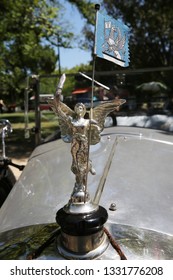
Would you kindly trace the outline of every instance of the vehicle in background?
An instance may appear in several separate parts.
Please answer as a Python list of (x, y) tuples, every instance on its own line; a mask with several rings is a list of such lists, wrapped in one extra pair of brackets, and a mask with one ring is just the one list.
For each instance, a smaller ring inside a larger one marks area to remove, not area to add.
[(9, 113), (15, 112), (16, 110), (17, 105), (14, 103), (7, 104), (3, 102), (5, 101), (1, 99), (0, 102), (0, 112), (1, 114), (4, 113), (8, 112)]
[[(85, 104), (86, 108), (90, 109), (91, 105), (92, 92), (92, 88), (91, 87), (87, 87), (85, 88), (80, 88), (73, 91), (72, 92), (72, 99), (75, 104), (77, 103), (81, 103)], [(93, 94), (93, 107), (94, 107), (104, 102), (106, 102), (112, 100), (116, 98), (119, 98), (119, 96), (115, 94), (111, 91), (109, 91), (101, 87), (94, 87)]]
[[(51, 94), (41, 94), (39, 95), (39, 99), (40, 103), (39, 101), (40, 110), (43, 111), (51, 110), (50, 106), (47, 101), (48, 98), (51, 98), (55, 95)], [(34, 95), (30, 97), (29, 102), (29, 110), (34, 110), (35, 108), (35, 97)]]
[[(74, 109), (74, 107), (77, 103), (81, 103), (85, 104), (87, 110), (90, 110), (91, 106), (92, 91), (92, 87), (87, 87), (83, 88), (79, 88), (72, 91), (71, 96), (64, 97), (64, 103), (70, 107), (72, 109)], [(113, 91), (112, 90), (108, 91), (102, 87), (94, 87), (93, 98), (93, 108), (103, 103), (109, 102), (110, 101), (114, 99), (118, 99), (120, 96)], [(116, 116), (120, 114), (122, 115), (123, 113), (123, 109), (125, 105), (124, 104), (120, 112), (115, 111), (109, 114), (106, 119), (105, 124), (105, 126), (113, 126), (117, 125)], [(123, 97), (121, 97), (121, 98), (125, 98)]]

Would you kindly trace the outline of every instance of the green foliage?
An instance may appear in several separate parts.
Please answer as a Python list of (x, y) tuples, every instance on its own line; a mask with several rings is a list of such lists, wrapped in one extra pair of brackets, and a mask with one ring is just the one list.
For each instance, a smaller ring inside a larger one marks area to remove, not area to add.
[[(64, 71), (62, 72), (66, 74), (66, 80), (64, 84), (63, 91), (63, 95), (66, 96), (70, 96), (72, 91), (78, 87), (81, 87), (81, 83), (76, 78), (76, 73), (81, 72), (91, 72), (92, 70), (92, 65), (86, 65), (82, 64), (77, 66), (76, 66), (71, 69), (61, 69)], [(54, 94), (56, 90), (57, 84), (59, 81), (59, 72), (60, 71), (56, 70), (53, 75), (49, 75), (45, 76), (46, 75), (40, 76), (39, 82), (40, 80), (40, 87), (39, 85), (40, 93), (41, 94)], [(88, 86), (88, 80), (82, 78), (82, 81), (83, 87)], [(91, 86), (91, 81), (89, 83)], [(81, 77), (80, 75), (77, 76)]]
[[(130, 29), (130, 61), (131, 59), (130, 68), (136, 68), (155, 67), (162, 66), (173, 66), (173, 26), (172, 22), (173, 8), (173, 2), (170, 0), (165, 1), (161, 0), (154, 1), (148, 0), (108, 0), (103, 0), (100, 10), (104, 10), (115, 19), (122, 19), (124, 23), (128, 25)], [(93, 31), (92, 26), (94, 22), (92, 7), (94, 1), (86, 0), (81, 1), (71, 0), (70, 2), (76, 5), (86, 19), (88, 24), (84, 28), (84, 32), (86, 36), (86, 42), (83, 44), (91, 49), (93, 48)], [(100, 70), (107, 69), (107, 63), (99, 61), (100, 63)], [(109, 70), (113, 70), (114, 67), (109, 63)]]
[(95, 14), (94, 10), (95, 4), (90, 1), (83, 0), (77, 1), (79, 0), (68, 0), (70, 3), (76, 5), (79, 11), (86, 20), (87, 24), (92, 24), (92, 26), (95, 22)]
[[(0, 0), (0, 50), (1, 54), (0, 59), (0, 85), (1, 95), (4, 96), (12, 102), (23, 97), (24, 92), (26, 85), (24, 81), (27, 75), (34, 74), (40, 75), (53, 73), (58, 74), (55, 69), (58, 58), (55, 52), (54, 48), (59, 46), (64, 47), (73, 47), (73, 33), (70, 29), (70, 24), (63, 22), (63, 16), (65, 9), (58, 0), (15, 0)], [(139, 68), (169, 66), (173, 66), (173, 26), (172, 21), (173, 5), (171, 0), (164, 1), (160, 0), (154, 2), (149, 0), (115, 0), (102, 0), (101, 10), (106, 10), (107, 13), (117, 19), (122, 19), (124, 23), (128, 25), (130, 29), (130, 68)], [(93, 49), (94, 39), (95, 11), (94, 6), (97, 1), (87, 0), (68, 0), (69, 3), (76, 6), (79, 12), (84, 18), (86, 23), (83, 29), (85, 40), (76, 41), (82, 48)], [(117, 70), (118, 66), (108, 61), (97, 58), (96, 71)], [(69, 75), (64, 87), (64, 92), (68, 95), (79, 83), (71, 76)], [(55, 88), (55, 82), (49, 79), (42, 84), (42, 88), (43, 92), (54, 92)], [(91, 66), (88, 70), (82, 65), (78, 67), (84, 72), (92, 71)], [(75, 73), (80, 70), (73, 68), (70, 73)], [(104, 78), (102, 82), (108, 82)], [(67, 74), (67, 69), (64, 69)]]
[[(29, 139), (25, 139), (25, 132), (24, 113), (22, 112), (9, 113), (5, 113), (3, 114), (3, 118), (5, 118), (9, 120), (12, 125), (13, 131), (9, 136), (10, 137), (6, 137), (6, 142), (7, 156), (11, 158), (12, 157), (18, 158), (22, 157), (29, 157), (31, 153), (35, 147), (35, 135), (33, 131), (33, 129), (35, 126), (35, 115), (34, 111), (30, 111), (28, 115), (29, 123), (30, 137)], [(45, 112), (41, 112), (41, 134), (43, 139), (55, 132), (58, 127), (58, 121), (53, 112), (49, 111)], [(19, 144), (20, 142), (20, 146), (19, 148)]]
[[(82, 64), (77, 66), (76, 66), (71, 69), (66, 71), (67, 77), (66, 83), (65, 83), (64, 87), (64, 91), (63, 91), (65, 95), (71, 95), (71, 92), (75, 89), (79, 87), (81, 87), (81, 79), (82, 81), (82, 87), (88, 86), (88, 80), (86, 78), (82, 78), (82, 76), (76, 73), (81, 72), (91, 72), (92, 70), (92, 65), (86, 65)], [(91, 81), (89, 81), (89, 85), (91, 85)], [(80, 79), (77, 78), (79, 77)]]
[(23, 94), (25, 86), (24, 81), (27, 75), (34, 74), (46, 74), (54, 72), (58, 58), (52, 46), (57, 46), (70, 47), (73, 36), (72, 32), (67, 32), (66, 26), (63, 26), (63, 22), (61, 20), (61, 8), (59, 1), (51, 0), (50, 1), (44, 0), (27, 0), (23, 2), (23, 0), (2, 0), (0, 3), (0, 50), (1, 54), (0, 59), (0, 88), (2, 96), (5, 96), (5, 99), (15, 103), (16, 98), (23, 98)]
[(83, 28), (83, 34), (85, 35), (85, 39), (83, 41), (81, 38), (80, 42), (80, 46), (81, 45), (83, 49), (88, 49), (93, 50), (94, 34), (94, 27), (93, 27), (95, 24), (95, 5), (92, 1), (84, 0), (79, 1), (77, 0), (69, 0), (70, 3), (76, 6), (81, 15), (83, 16), (86, 21), (86, 23)]

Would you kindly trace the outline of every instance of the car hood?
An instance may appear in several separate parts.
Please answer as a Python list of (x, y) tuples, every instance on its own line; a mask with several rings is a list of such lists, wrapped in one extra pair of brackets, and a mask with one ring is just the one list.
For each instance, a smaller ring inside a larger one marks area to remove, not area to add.
[[(152, 238), (159, 238), (161, 234), (164, 239), (172, 243), (173, 227), (172, 219), (173, 213), (172, 167), (173, 163), (173, 137), (171, 133), (151, 129), (128, 127), (113, 127), (105, 129), (102, 134), (101, 141), (97, 145), (91, 146), (90, 155), (93, 165), (96, 171), (96, 176), (89, 175), (88, 182), (88, 187), (90, 195), (93, 199), (101, 194), (99, 204), (107, 210), (108, 214), (108, 222), (104, 225), (110, 227), (114, 232), (117, 226), (127, 232), (130, 228), (134, 231), (138, 231), (139, 235), (144, 236), (146, 232), (155, 232)], [(70, 171), (71, 163), (70, 145), (65, 143), (61, 139), (56, 141), (41, 145), (36, 148), (32, 154), (26, 167), (0, 210), (1, 238), (6, 231), (10, 232), (15, 230), (38, 225), (55, 223), (56, 212), (62, 207), (67, 204), (74, 185), (74, 174)], [(97, 191), (98, 186), (102, 186), (102, 191)]]

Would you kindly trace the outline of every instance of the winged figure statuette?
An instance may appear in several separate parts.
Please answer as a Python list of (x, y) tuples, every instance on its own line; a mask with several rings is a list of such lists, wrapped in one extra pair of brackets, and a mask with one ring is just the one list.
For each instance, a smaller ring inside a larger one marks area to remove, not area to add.
[(115, 110), (119, 110), (119, 107), (126, 101), (123, 99), (115, 99), (105, 103), (99, 105), (93, 109), (92, 115), (87, 119), (84, 118), (86, 111), (86, 106), (82, 103), (77, 103), (74, 108), (74, 111), (68, 107), (65, 103), (61, 102), (60, 95), (56, 95), (54, 99), (47, 100), (55, 113), (59, 119), (59, 123), (61, 131), (61, 138), (66, 142), (71, 144), (71, 150), (72, 160), (71, 171), (75, 174), (76, 178), (76, 185), (85, 188), (88, 172), (94, 175), (95, 171), (92, 166), (92, 162), (89, 158), (89, 146), (94, 145), (100, 142), (100, 134), (104, 128), (104, 124), (106, 116), (111, 112)]

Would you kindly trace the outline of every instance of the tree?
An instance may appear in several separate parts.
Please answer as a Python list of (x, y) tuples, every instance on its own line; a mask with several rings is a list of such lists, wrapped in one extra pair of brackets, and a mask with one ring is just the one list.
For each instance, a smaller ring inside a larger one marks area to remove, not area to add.
[[(173, 4), (171, 0), (162, 1), (162, 0), (153, 1), (147, 0), (128, 0), (130, 1), (122, 0), (103, 0), (103, 5), (101, 6), (101, 10), (105, 9), (109, 15), (116, 19), (122, 19), (125, 24), (129, 26), (130, 30), (130, 53), (131, 59), (130, 68), (137, 68), (152, 67), (163, 66), (173, 66), (173, 25), (172, 20), (173, 8)], [(75, 4), (83, 15), (87, 20), (87, 24), (84, 29), (87, 41), (87, 46), (91, 48), (93, 47), (93, 31), (92, 27), (95, 23), (94, 18), (94, 8), (90, 1), (86, 0), (80, 1), (74, 0), (70, 0), (71, 3)], [(89, 6), (87, 10), (87, 5)], [(86, 42), (84, 42), (85, 46)]]
[[(130, 65), (128, 70), (135, 69), (166, 67), (173, 66), (173, 25), (172, 20), (173, 8), (173, 4), (171, 0), (162, 1), (162, 0), (153, 1), (149, 0), (128, 0), (130, 1), (122, 0), (103, 0), (100, 9), (100, 11), (104, 10), (106, 13), (116, 19), (122, 20), (130, 29), (129, 47), (130, 59)], [(76, 6), (86, 19), (87, 23), (84, 28), (83, 32), (86, 36), (83, 45), (93, 50), (95, 17), (94, 4), (89, 0), (84, 0), (80, 1), (74, 0), (69, 1)], [(145, 75), (130, 75), (126, 75), (125, 84), (131, 87), (132, 95), (135, 91), (135, 86), (143, 82), (153, 80), (157, 80), (167, 84), (168, 88), (173, 89), (172, 71), (165, 72), (155, 72), (145, 73)], [(120, 71), (119, 79), (124, 69), (117, 65), (103, 59), (97, 58), (96, 61), (96, 71)], [(102, 76), (102, 82), (108, 85), (117, 83), (117, 77), (112, 77)]]
[[(71, 96), (72, 91), (78, 87), (87, 87), (92, 84), (90, 80), (89, 81), (85, 78), (81, 78), (83, 77), (79, 74), (77, 74), (75, 73), (82, 72), (90, 72), (93, 70), (92, 69), (91, 65), (86, 65), (82, 64), (69, 69), (63, 69), (63, 70), (67, 77), (63, 87), (63, 95), (64, 97)], [(53, 75), (45, 76), (47, 75), (40, 76), (40, 87), (39, 85), (40, 93), (43, 94), (45, 93), (50, 94), (54, 94), (59, 80), (59, 71), (57, 70), (55, 70)]]
[[(24, 3), (23, 0), (1, 0), (0, 5), (0, 38), (1, 36), (0, 49), (1, 54), (0, 61), (0, 84), (1, 94), (6, 96), (8, 98), (15, 100), (23, 92), (25, 85), (23, 82), (27, 75), (32, 73), (36, 74), (51, 73), (55, 70), (57, 60), (57, 56), (52, 46), (52, 45), (57, 46), (60, 44), (65, 47), (69, 47), (73, 34), (70, 32), (66, 32), (66, 28), (63, 28), (63, 24), (60, 16), (62, 7), (54, 0), (26, 0)], [(57, 40), (59, 33), (60, 35), (61, 41)]]

